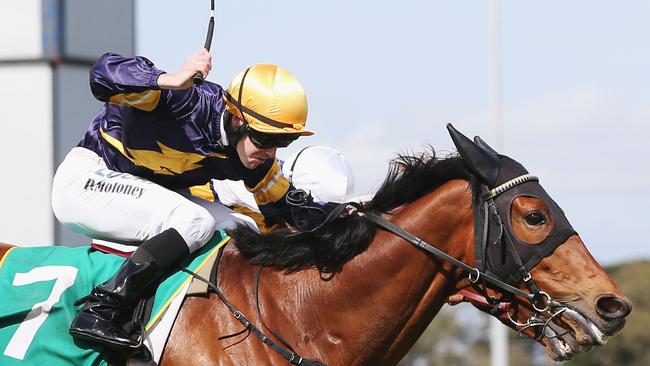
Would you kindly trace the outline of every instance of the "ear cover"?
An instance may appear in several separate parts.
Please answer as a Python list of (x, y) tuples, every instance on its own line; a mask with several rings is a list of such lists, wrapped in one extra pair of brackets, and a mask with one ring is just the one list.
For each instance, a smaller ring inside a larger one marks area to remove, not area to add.
[(475, 174), (482, 182), (490, 188), (495, 188), (501, 169), (501, 163), (496, 153), (476, 144), (464, 135), (455, 129), (451, 124), (447, 124), (447, 128), (454, 143), (462, 159), (471, 172)]
[(475, 136), (474, 139), (474, 143), (479, 146), (492, 153), (495, 155), (498, 155), (498, 153), (492, 148), (482, 139), (478, 136)]

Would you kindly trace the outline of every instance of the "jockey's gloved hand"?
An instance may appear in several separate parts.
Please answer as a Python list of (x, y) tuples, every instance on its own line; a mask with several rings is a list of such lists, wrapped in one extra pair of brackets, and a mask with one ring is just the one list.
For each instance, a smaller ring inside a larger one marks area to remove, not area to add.
[(333, 209), (339, 205), (335, 203), (322, 203), (314, 202), (312, 195), (304, 190), (300, 189), (295, 189), (287, 193), (286, 199), (290, 209), (291, 218), (295, 227), (301, 231), (306, 232), (312, 232), (318, 229), (323, 223)]

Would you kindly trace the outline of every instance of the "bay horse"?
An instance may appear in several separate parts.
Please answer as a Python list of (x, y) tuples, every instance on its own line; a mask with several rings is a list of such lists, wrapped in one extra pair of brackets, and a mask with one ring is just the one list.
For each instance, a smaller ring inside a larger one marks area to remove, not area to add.
[(314, 232), (281, 231), (260, 236), (245, 229), (238, 230), (218, 261), (214, 287), (219, 294), (185, 298), (159, 365), (394, 365), (405, 355), (447, 300), (463, 288), (479, 296), (471, 300), (476, 307), (498, 317), (502, 322), (545, 345), (549, 357), (563, 361), (598, 344), (622, 329), (632, 304), (590, 254), (557, 205), (518, 162), (497, 153), (477, 137), (474, 142), (447, 125), (460, 156), (437, 158), (434, 151), (420, 156), (399, 156), (372, 200), (341, 215)]
[[(523, 167), (512, 159), (498, 154), (480, 139), (473, 141), (447, 126), (461, 157), (446, 158), (401, 156), (389, 171), (388, 176), (371, 201), (362, 208), (369, 214), (378, 213), (391, 223), (470, 267), (469, 274), (457, 265), (410, 244), (408, 239), (385, 229), (362, 215), (346, 217), (313, 233), (282, 232), (261, 236), (243, 230), (236, 233), (234, 242), (222, 256), (216, 283), (230, 301), (255, 324), (265, 324), (283, 338), (296, 354), (329, 365), (394, 365), (405, 355), (449, 297), (461, 289), (474, 285), (493, 305), (478, 305), (479, 309), (493, 313), (508, 326), (523, 332), (545, 345), (549, 356), (556, 360), (565, 360), (604, 341), (622, 328), (631, 308), (629, 301), (590, 254), (559, 208), (533, 178), (517, 183), (522, 176), (531, 177)], [(161, 360), (163, 365), (182, 365), (187, 363), (224, 365), (239, 364), (262, 365), (289, 364), (279, 354), (249, 333), (217, 342), (219, 337), (242, 331), (242, 325), (217, 296), (186, 298)], [(512, 305), (508, 311), (495, 312), (495, 304), (507, 302)], [(256, 284), (257, 267), (251, 263), (264, 264)], [(535, 321), (545, 326), (520, 326)], [(268, 335), (278, 343), (278, 336)]]

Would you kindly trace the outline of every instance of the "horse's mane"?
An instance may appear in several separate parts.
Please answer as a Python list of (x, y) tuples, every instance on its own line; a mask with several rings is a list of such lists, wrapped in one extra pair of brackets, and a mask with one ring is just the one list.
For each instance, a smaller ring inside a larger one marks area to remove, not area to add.
[[(245, 227), (240, 227), (232, 233), (239, 251), (253, 263), (268, 265), (282, 270), (295, 271), (316, 266), (321, 272), (331, 273), (339, 271), (345, 263), (366, 249), (373, 238), (376, 230), (376, 225), (359, 216), (350, 216), (344, 219), (339, 219), (311, 233), (304, 232), (294, 233), (288, 230), (282, 230), (264, 234), (259, 234)], [(404, 204), (412, 202), (451, 180), (456, 179), (469, 180), (470, 176), (461, 159), (455, 155), (444, 158), (438, 158), (433, 148), (429, 146), (429, 151), (416, 155), (399, 154), (391, 163), (386, 178), (371, 200), (363, 205), (366, 210), (375, 213), (388, 212)]]

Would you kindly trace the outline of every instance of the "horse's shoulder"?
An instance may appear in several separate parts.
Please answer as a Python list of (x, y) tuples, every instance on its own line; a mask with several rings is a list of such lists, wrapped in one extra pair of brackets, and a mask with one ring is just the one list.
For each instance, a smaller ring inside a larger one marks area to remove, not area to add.
[(224, 247), (221, 262), (230, 262), (234, 261), (240, 264), (243, 262), (246, 263), (247, 261), (246, 259), (237, 247), (236, 242), (237, 244), (237, 239), (231, 237), (227, 244)]
[(220, 283), (224, 284), (237, 283), (242, 286), (248, 283), (249, 279), (251, 281), (259, 265), (251, 263), (239, 250), (236, 245), (236, 239), (231, 238), (228, 243), (224, 246), (219, 259), (215, 261), (212, 267), (217, 266), (217, 276)]

